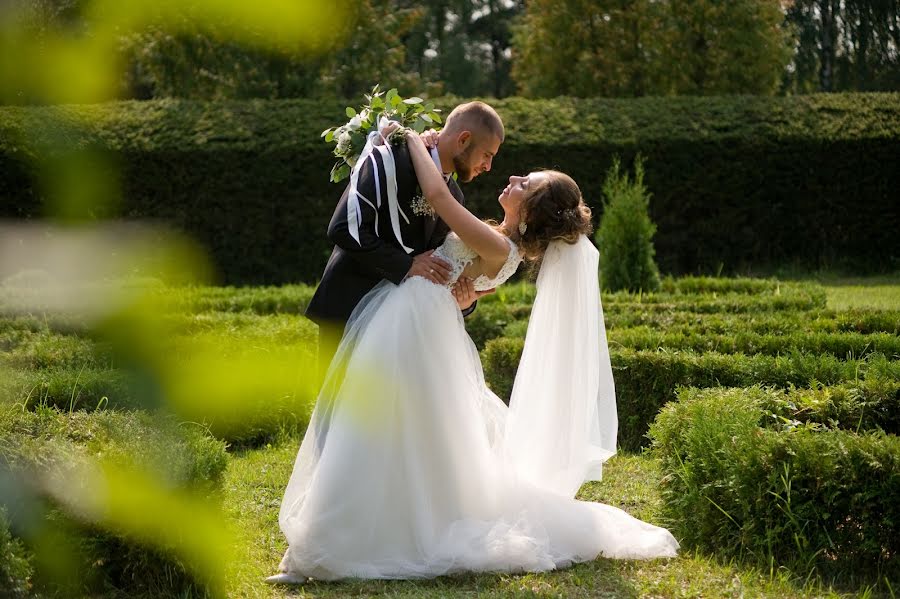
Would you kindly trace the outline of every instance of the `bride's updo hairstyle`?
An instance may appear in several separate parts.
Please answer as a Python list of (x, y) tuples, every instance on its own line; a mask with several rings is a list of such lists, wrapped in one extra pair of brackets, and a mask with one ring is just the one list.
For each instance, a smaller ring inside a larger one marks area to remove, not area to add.
[(564, 173), (553, 170), (539, 171), (546, 175), (541, 183), (529, 190), (529, 194), (523, 199), (520, 211), (520, 221), (527, 225), (525, 233), (520, 237), (518, 244), (527, 259), (534, 261), (540, 259), (551, 241), (561, 240), (571, 244), (576, 243), (581, 235), (590, 235), (592, 230), (590, 209), (584, 202), (580, 189), (573, 179)]

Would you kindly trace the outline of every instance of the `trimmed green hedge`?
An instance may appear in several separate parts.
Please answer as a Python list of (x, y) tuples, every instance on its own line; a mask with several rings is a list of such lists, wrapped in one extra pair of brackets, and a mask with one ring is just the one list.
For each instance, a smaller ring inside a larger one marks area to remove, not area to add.
[[(676, 279), (664, 278), (660, 293), (636, 294), (626, 292), (606, 293), (602, 297), (607, 327), (611, 329), (627, 325), (647, 324), (660, 325), (664, 328), (675, 323), (696, 325), (709, 319), (717, 323), (735, 315), (729, 322), (740, 328), (740, 324), (765, 316), (776, 322), (809, 318), (808, 311), (824, 308), (827, 294), (822, 286), (809, 283), (788, 283), (770, 279), (687, 277)], [(535, 286), (525, 281), (501, 287), (496, 293), (482, 298), (476, 311), (466, 319), (466, 328), (478, 348), (483, 349), (488, 340), (499, 337), (523, 337), (527, 329), (527, 323), (536, 291)], [(890, 320), (891, 313), (874, 312), (865, 316), (860, 326), (890, 331), (900, 325)]]
[(690, 326), (661, 330), (643, 326), (623, 329), (614, 329), (609, 332), (609, 343), (637, 350), (654, 350), (658, 349), (675, 350), (714, 351), (721, 353), (737, 353), (779, 355), (799, 351), (807, 353), (826, 354), (841, 358), (851, 357), (860, 358), (872, 353), (880, 353), (896, 359), (900, 356), (900, 337), (894, 334), (884, 333), (861, 334), (857, 333), (816, 333), (796, 332), (785, 334), (761, 334), (736, 330), (728, 333), (720, 334), (695, 330)]
[[(854, 423), (851, 415), (836, 422), (824, 414), (804, 423), (799, 420), (816, 411), (809, 402), (808, 392), (786, 393), (757, 389), (682, 389), (678, 400), (667, 405), (651, 428), (654, 453), (661, 458), (664, 474), (663, 496), (667, 521), (684, 544), (756, 561), (768, 570), (771, 560), (806, 575), (811, 572), (860, 584), (900, 579), (900, 439), (894, 434), (868, 430), (865, 423)], [(896, 391), (889, 406), (896, 410)], [(843, 390), (853, 396), (852, 385)]]
[(308, 285), (284, 285), (282, 286), (256, 287), (199, 287), (165, 288), (164, 292), (166, 297), (180, 313), (194, 314), (206, 312), (251, 312), (258, 315), (283, 314), (303, 315), (316, 288)]
[(28, 592), (31, 587), (31, 578), (33, 574), (32, 557), (26, 550), (20, 540), (12, 536), (5, 508), (0, 504), (0, 589), (3, 589), (3, 597), (23, 598), (28, 596)]
[[(204, 588), (176, 557), (166, 550), (144, 546), (124, 534), (86, 523), (36, 483), (55, 468), (87, 459), (101, 458), (107, 463), (156, 471), (168, 487), (206, 494), (214, 493), (220, 484), (227, 462), (224, 443), (208, 436), (198, 427), (180, 426), (173, 419), (139, 412), (111, 412), (62, 414), (49, 409), (33, 412), (4, 408), (0, 409), (0, 474), (7, 475), (19, 491), (6, 507), (10, 519), (22, 518), (22, 526), (46, 523), (57, 539), (52, 555), (36, 560), (29, 539), (15, 540), (0, 519), (0, 575), (12, 573), (14, 583), (21, 587), (35, 586), (35, 591), (70, 596), (93, 594), (115, 589), (131, 592), (187, 594)], [(60, 580), (44, 568), (48, 558), (55, 563), (64, 560), (74, 569), (68, 579)]]
[(857, 333), (864, 334), (879, 333), (900, 334), (900, 310), (885, 310), (856, 309), (837, 312), (832, 310), (815, 310), (806, 312), (742, 314), (705, 314), (681, 311), (663, 312), (638, 310), (631, 312), (605, 312), (605, 320), (608, 330), (644, 326), (669, 332), (673, 327), (688, 328), (698, 333), (722, 334), (739, 331), (760, 334), (786, 334), (798, 332), (843, 333)]
[[(840, 360), (832, 356), (817, 356), (797, 352), (781, 356), (705, 353), (700, 354), (688, 351), (643, 351), (612, 347), (610, 353), (616, 389), (619, 419), (618, 442), (623, 449), (636, 451), (646, 444), (645, 436), (650, 424), (664, 405), (675, 398), (679, 386), (706, 387), (730, 386), (737, 387), (759, 384), (787, 388), (791, 386), (806, 386), (816, 383), (831, 385), (857, 378), (872, 369), (876, 374), (900, 379), (900, 361), (891, 361), (875, 353), (864, 360)], [(492, 390), (502, 398), (510, 397), (524, 343), (523, 339), (498, 338), (488, 342), (481, 355), (486, 379)]]
[[(11, 371), (0, 374), (0, 409), (11, 405), (34, 410), (48, 405), (67, 411), (103, 412), (137, 409), (149, 411), (164, 407), (157, 382), (152, 375), (116, 369), (72, 368), (60, 368), (29, 371)], [(232, 418), (204, 418), (202, 407), (207, 402), (222, 401), (215, 397), (187, 398), (198, 403), (189, 407), (193, 418), (213, 435), (234, 445), (255, 446), (270, 440), (285, 430), (304, 430), (312, 410), (310, 381), (300, 380), (288, 388), (288, 381), (261, 379), (244, 398), (243, 407), (252, 406), (253, 409), (242, 413), (240, 420)], [(297, 372), (309, 365), (297, 364)]]
[[(702, 277), (686, 276), (675, 279), (671, 277), (663, 279), (660, 291), (648, 293), (633, 293), (625, 291), (603, 293), (602, 298), (603, 305), (612, 309), (629, 309), (634, 306), (646, 305), (650, 307), (705, 312), (736, 312), (755, 311), (768, 304), (767, 310), (806, 310), (825, 307), (827, 300), (825, 288), (817, 283), (780, 281), (772, 279)], [(493, 294), (486, 296), (479, 301), (479, 306), (491, 304), (531, 304), (535, 299), (536, 287), (533, 283), (525, 281), (503, 285)], [(697, 305), (710, 307), (697, 309)], [(717, 309), (713, 304), (722, 304)]]
[[(900, 261), (900, 219), (895, 190), (900, 188), (900, 170), (887, 166), (896, 163), (900, 121), (900, 95), (888, 93), (828, 94), (787, 97), (715, 97), (529, 100), (510, 98), (492, 102), (505, 121), (508, 136), (491, 171), (465, 187), (471, 209), (486, 217), (497, 217), (496, 194), (510, 175), (541, 167), (557, 167), (576, 178), (595, 213), (599, 216), (602, 179), (615, 154), (628, 164), (639, 151), (647, 159), (645, 181), (653, 195), (650, 214), (659, 228), (654, 241), (661, 271), (670, 273), (734, 271), (790, 263), (809, 268), (843, 266), (875, 271), (895, 269)], [(226, 283), (274, 283), (316, 280), (330, 251), (324, 232), (342, 188), (327, 181), (333, 158), (318, 133), (343, 120), (344, 101), (293, 100), (202, 103), (166, 100), (88, 106), (0, 107), (0, 218), (36, 217), (44, 213), (42, 190), (35, 184), (34, 156), (46, 156), (36, 149), (48, 143), (110, 151), (121, 170), (123, 216), (162, 219), (190, 233), (209, 249)], [(86, 120), (79, 129), (57, 122), (60, 115)], [(447, 110), (460, 98), (437, 98), (434, 103)]]
[[(118, 353), (75, 317), (32, 315), (0, 319), (0, 403), (32, 409), (50, 405), (67, 411), (109, 409), (114, 410), (172, 408), (189, 419), (201, 422), (216, 436), (233, 444), (254, 445), (267, 441), (285, 430), (303, 430), (310, 416), (317, 329), (313, 323), (299, 314), (312, 291), (308, 286), (289, 286), (281, 288), (182, 288), (161, 290), (167, 310), (160, 329), (167, 332), (164, 339), (152, 339), (156, 346), (136, 362), (128, 354), (132, 348), (129, 342)], [(223, 400), (234, 401), (247, 410), (237, 418), (217, 409), (205, 410), (222, 404)], [(174, 393), (178, 401), (164, 407), (164, 393)], [(238, 377), (224, 387), (216, 380), (229, 376)], [(259, 367), (247, 366), (245, 358)]]

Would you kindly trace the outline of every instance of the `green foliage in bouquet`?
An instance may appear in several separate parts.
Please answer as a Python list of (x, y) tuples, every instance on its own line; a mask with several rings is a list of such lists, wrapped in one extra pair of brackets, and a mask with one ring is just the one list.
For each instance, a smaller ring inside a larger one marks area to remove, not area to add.
[[(435, 108), (433, 103), (418, 97), (402, 98), (394, 88), (383, 93), (377, 84), (370, 94), (365, 94), (366, 102), (358, 109), (351, 107), (346, 107), (346, 115), (351, 119), (343, 125), (326, 129), (321, 135), (329, 143), (334, 143), (334, 155), (340, 159), (335, 163), (331, 171), (331, 182), (339, 182), (349, 176), (363, 149), (370, 133), (377, 132), (382, 117), (399, 122), (402, 127), (411, 128), (420, 133), (428, 127), (439, 128), (441, 123), (440, 110)], [(395, 132), (389, 141), (402, 140), (403, 136)]]

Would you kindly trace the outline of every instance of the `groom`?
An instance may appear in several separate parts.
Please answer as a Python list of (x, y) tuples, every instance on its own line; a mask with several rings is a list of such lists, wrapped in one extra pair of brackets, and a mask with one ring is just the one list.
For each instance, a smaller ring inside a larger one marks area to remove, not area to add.
[[(399, 208), (408, 220), (399, 219), (400, 241), (392, 225), (389, 202), (385, 200), (378, 209), (365, 201), (357, 201), (361, 216), (357, 231), (352, 231), (348, 222), (349, 186), (345, 189), (328, 227), (327, 237), (335, 246), (326, 266), (319, 285), (306, 311), (306, 316), (319, 325), (319, 359), (320, 377), (327, 370), (353, 309), (368, 292), (384, 278), (398, 285), (407, 277), (422, 276), (438, 284), (449, 282), (449, 265), (431, 254), (444, 240), (450, 228), (430, 212), (417, 187), (417, 179), (407, 148), (403, 146), (393, 148)], [(492, 161), (504, 139), (504, 127), (496, 111), (485, 103), (474, 101), (457, 106), (447, 117), (436, 148), (432, 149), (432, 157), (445, 175), (451, 194), (464, 205), (464, 195), (451, 175), (454, 171), (462, 182), (468, 182), (491, 168)], [(359, 168), (358, 192), (373, 203), (378, 195), (376, 185), (380, 186), (380, 197), (388, 198), (386, 179), (382, 154), (374, 152), (378, 173), (368, 159)], [(476, 300), (487, 292), (475, 292), (470, 281), (461, 279), (455, 287), (453, 294), (464, 316), (474, 311)]]

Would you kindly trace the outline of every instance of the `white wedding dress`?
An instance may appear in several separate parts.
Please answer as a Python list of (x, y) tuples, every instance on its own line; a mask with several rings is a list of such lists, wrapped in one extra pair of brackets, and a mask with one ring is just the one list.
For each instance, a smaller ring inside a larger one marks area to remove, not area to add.
[[(510, 409), (486, 387), (479, 356), (449, 289), (415, 276), (397, 285), (383, 281), (360, 302), (349, 322), (304, 437), (280, 511), (280, 526), (290, 545), (280, 566), (283, 572), (320, 579), (359, 578), (424, 578), (465, 571), (545, 571), (604, 556), (614, 558), (674, 557), (679, 545), (668, 531), (640, 521), (615, 507), (573, 499), (583, 480), (599, 478), (599, 465), (615, 451), (615, 415), (592, 409), (576, 415), (567, 408), (568, 384), (579, 385), (541, 370), (547, 359), (526, 347), (522, 367), (531, 364), (514, 391)], [(435, 253), (453, 264), (453, 282), (475, 255), (453, 232)], [(479, 291), (500, 285), (514, 273), (522, 258), (511, 240), (508, 260), (493, 281), (482, 275), (473, 283)], [(552, 394), (531, 397), (528, 413), (516, 412), (517, 396), (549, 382), (554, 385)], [(599, 362), (578, 368), (595, 383), (602, 368)], [(547, 351), (568, 352), (568, 340), (545, 344)], [(600, 445), (589, 443), (605, 425), (613, 430)], [(600, 429), (583, 426), (585, 418), (601, 421)], [(536, 310), (543, 294), (539, 277)], [(588, 253), (597, 251), (583, 238)]]

